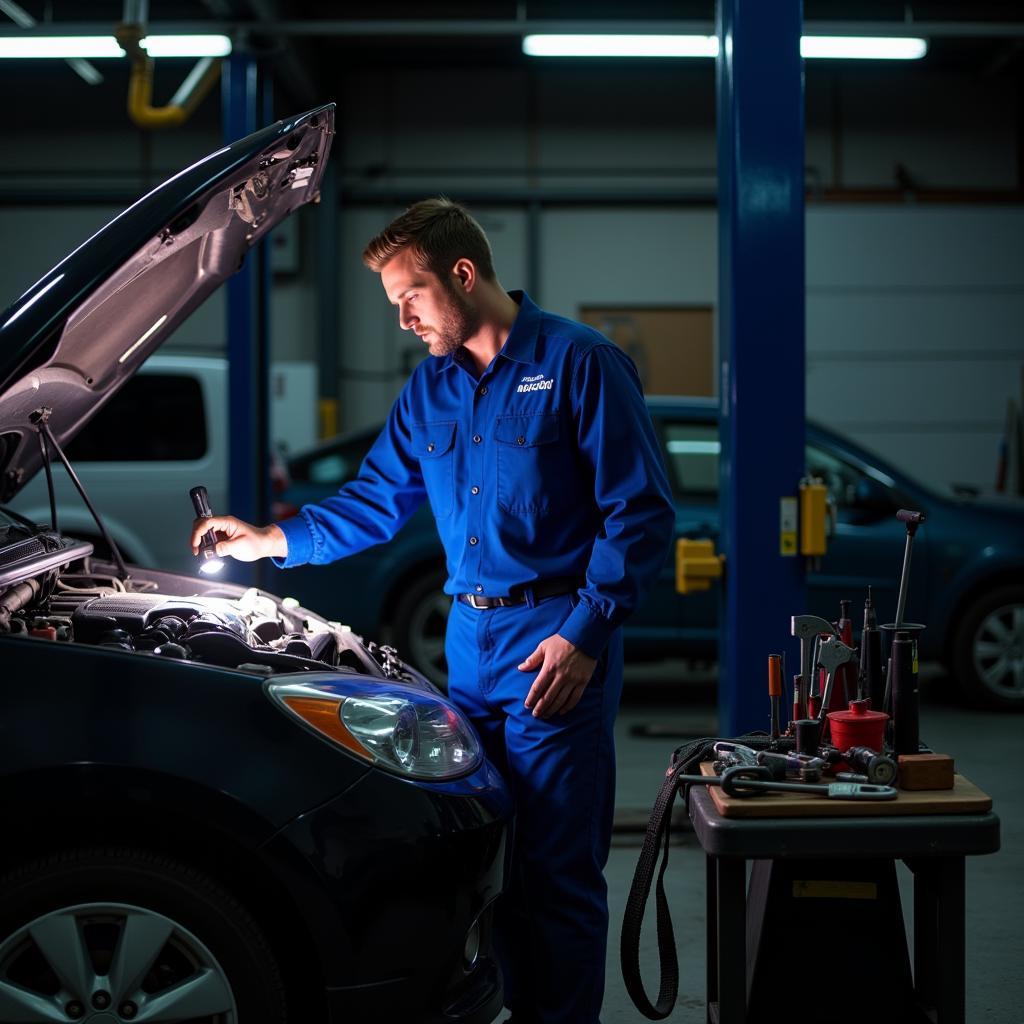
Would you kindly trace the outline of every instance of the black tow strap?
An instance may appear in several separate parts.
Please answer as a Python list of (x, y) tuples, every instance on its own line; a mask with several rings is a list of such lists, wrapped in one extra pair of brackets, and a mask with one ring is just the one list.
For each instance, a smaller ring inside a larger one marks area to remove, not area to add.
[[(678, 995), (678, 960), (671, 915), (664, 888), (664, 877), (668, 864), (672, 811), (677, 794), (682, 790), (685, 795), (690, 783), (679, 784), (679, 776), (698, 774), (700, 762), (713, 759), (713, 746), (718, 738), (700, 738), (676, 748), (653, 806), (625, 909), (620, 940), (620, 964), (626, 988), (635, 1006), (649, 1020), (663, 1020), (671, 1013)], [(661, 863), (657, 873), (656, 900), (656, 926), (659, 961), (659, 990), (656, 1003), (651, 1005), (640, 974), (639, 953), (640, 938), (645, 909), (654, 875), (659, 846), (661, 850)], [(768, 747), (769, 737), (761, 733), (741, 737), (734, 741), (756, 749)]]

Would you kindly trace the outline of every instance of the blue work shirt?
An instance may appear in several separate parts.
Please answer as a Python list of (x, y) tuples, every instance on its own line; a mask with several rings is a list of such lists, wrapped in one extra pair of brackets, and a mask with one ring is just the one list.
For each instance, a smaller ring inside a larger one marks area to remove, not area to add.
[(674, 510), (664, 464), (634, 364), (624, 352), (592, 328), (539, 309), (523, 292), (509, 293), (521, 307), (502, 349), (478, 379), (468, 352), (426, 359), (414, 370), (355, 479), (321, 502), (304, 506), (296, 517), (279, 523), (287, 539), (288, 557), (274, 561), (281, 567), (330, 562), (392, 538), (426, 497), (430, 501), (447, 560), (446, 592), (498, 597), (538, 581), (567, 577), (581, 580), (579, 601), (558, 633), (594, 658), (599, 656), (612, 632), (634, 608), (665, 564), (674, 523)]

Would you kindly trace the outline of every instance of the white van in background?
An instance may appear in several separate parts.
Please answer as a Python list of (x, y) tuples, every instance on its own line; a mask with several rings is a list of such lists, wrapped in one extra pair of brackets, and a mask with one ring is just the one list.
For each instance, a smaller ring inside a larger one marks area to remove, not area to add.
[[(188, 491), (199, 483), (206, 486), (214, 510), (226, 509), (228, 472), (227, 397), (227, 359), (185, 355), (155, 355), (148, 359), (68, 446), (67, 455), (127, 563), (195, 574), (195, 561), (186, 542), (194, 514)], [(92, 541), (99, 555), (107, 550), (93, 519), (60, 462), (54, 458), (53, 473), (61, 532)], [(8, 506), (37, 523), (48, 523), (51, 517), (45, 474), (41, 469)]]

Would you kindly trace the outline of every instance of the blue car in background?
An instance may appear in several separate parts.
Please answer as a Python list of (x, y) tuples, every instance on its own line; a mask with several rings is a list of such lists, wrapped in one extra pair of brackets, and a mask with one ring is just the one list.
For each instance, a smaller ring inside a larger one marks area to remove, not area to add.
[[(835, 511), (834, 531), (819, 569), (808, 576), (808, 611), (836, 620), (841, 599), (851, 599), (857, 609), (871, 584), (881, 622), (893, 619), (905, 531), (893, 515), (901, 506), (921, 510), (929, 517), (915, 542), (908, 617), (928, 624), (920, 640), (921, 657), (943, 661), (969, 701), (1007, 708), (1024, 708), (1024, 501), (1017, 499), (982, 500), (970, 494), (944, 496), (925, 487), (852, 442), (812, 422), (806, 430), (806, 471), (825, 480)], [(445, 677), (443, 639), (450, 598), (441, 591), (446, 577), (443, 554), (429, 507), (425, 504), (392, 542), (330, 565), (291, 569), (272, 589), (286, 591), (361, 632), (389, 637), (402, 654), (442, 684)], [(718, 539), (718, 402), (707, 399), (651, 397), (648, 406), (665, 455), (676, 504), (676, 537)], [(683, 596), (675, 592), (674, 557), (666, 563), (654, 589), (625, 625), (626, 656), (633, 661), (678, 657), (714, 659), (717, 652), (718, 589)], [(330, 440), (290, 461), (291, 486), (281, 496), (280, 516), (330, 495), (354, 476), (380, 429), (379, 425)]]

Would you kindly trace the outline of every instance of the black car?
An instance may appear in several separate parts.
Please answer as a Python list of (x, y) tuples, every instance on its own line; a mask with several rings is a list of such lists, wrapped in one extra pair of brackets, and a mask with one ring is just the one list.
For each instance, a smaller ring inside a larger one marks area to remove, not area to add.
[[(0, 512), (0, 804), (5, 819), (0, 857), (0, 1021), (182, 1022), (213, 1024), (388, 1020), (487, 1024), (501, 1008), (501, 978), (490, 951), (489, 912), (503, 885), (511, 804), (505, 784), (485, 759), (470, 723), (424, 677), (394, 652), (263, 591), (93, 559), (91, 544), (61, 534), (57, 508), (46, 526)], [(246, 250), (292, 209), (315, 198), (333, 134), (331, 105), (276, 124), (201, 160), (140, 200), (58, 265), (0, 316), (0, 501), (8, 500), (63, 447), (185, 317), (239, 266)], [(182, 495), (182, 544), (192, 516)]]

